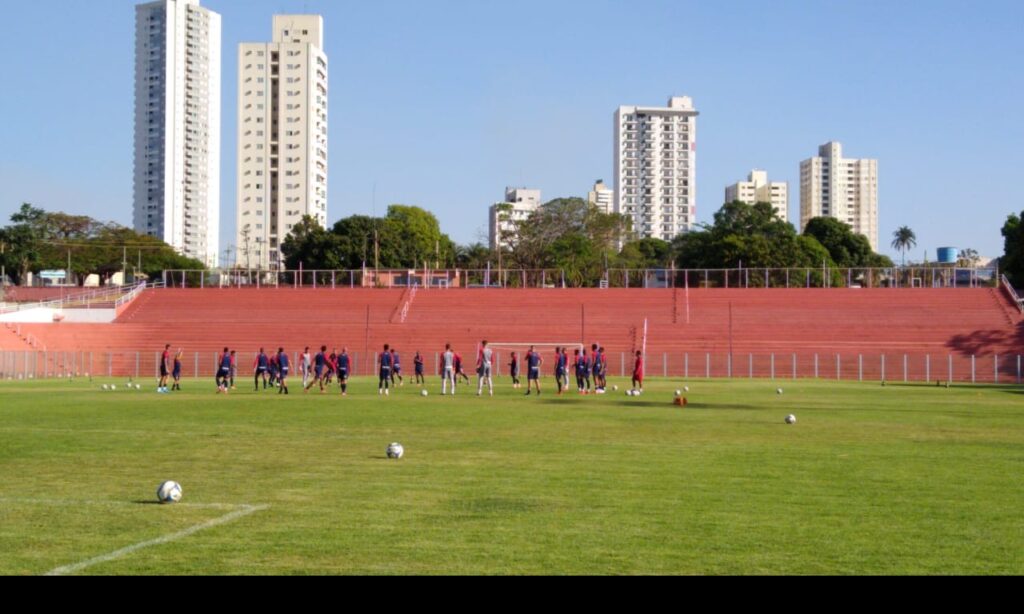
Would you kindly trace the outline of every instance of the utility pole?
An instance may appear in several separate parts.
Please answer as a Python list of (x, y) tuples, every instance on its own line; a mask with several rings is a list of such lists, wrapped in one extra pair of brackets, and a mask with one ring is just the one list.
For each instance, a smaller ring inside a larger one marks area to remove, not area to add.
[(127, 270), (126, 272), (127, 267), (126, 254), (127, 250), (126, 245), (123, 248), (122, 271), (122, 286), (127, 284)]

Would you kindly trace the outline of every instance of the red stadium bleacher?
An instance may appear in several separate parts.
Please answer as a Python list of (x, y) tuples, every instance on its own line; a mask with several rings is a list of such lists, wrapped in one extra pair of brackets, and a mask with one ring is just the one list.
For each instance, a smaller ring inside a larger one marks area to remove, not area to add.
[(366, 373), (373, 353), (386, 342), (398, 348), (410, 369), (415, 351), (426, 353), (430, 370), (434, 355), (449, 341), (466, 356), (472, 356), (481, 338), (496, 343), (600, 343), (607, 349), (616, 375), (630, 361), (624, 356), (640, 343), (647, 319), (648, 375), (678, 375), (789, 376), (795, 364), (799, 376), (882, 378), (883, 354), (887, 379), (944, 379), (953, 360), (956, 380), (993, 378), (1000, 355), (999, 376), (1011, 379), (1016, 373), (1016, 356), (1024, 353), (1024, 317), (999, 289), (619, 289), (597, 290), (535, 289), (488, 289), (418, 290), (413, 301), (405, 290), (280, 288), (276, 289), (148, 289), (111, 324), (22, 324), (22, 332), (34, 335), (51, 354), (74, 353), (80, 366), (89, 352), (95, 373), (151, 374), (165, 342), (186, 349), (186, 375), (212, 373), (213, 355), (225, 346), (239, 351), (243, 373), (259, 347), (297, 352), (306, 346), (347, 347), (359, 357), (358, 371)]

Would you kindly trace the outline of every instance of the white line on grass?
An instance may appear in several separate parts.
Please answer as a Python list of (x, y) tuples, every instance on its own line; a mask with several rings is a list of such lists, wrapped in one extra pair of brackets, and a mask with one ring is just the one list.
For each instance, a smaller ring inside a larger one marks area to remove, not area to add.
[(58, 576), (76, 573), (92, 566), (121, 558), (146, 548), (171, 542), (187, 537), (204, 530), (229, 523), (259, 511), (269, 509), (267, 505), (255, 506), (244, 505), (239, 509), (226, 515), (189, 528), (184, 530), (147, 541), (134, 544), (118, 550), (74, 564), (56, 568), (46, 573), (47, 576)]
[[(126, 507), (135, 507), (140, 504), (136, 502), (94, 501), (70, 499), (17, 498), (0, 498), (0, 505), (33, 505), (66, 506), (71, 505), (115, 508)], [(236, 510), (255, 506), (246, 504), (198, 503), (176, 503), (173, 507), (182, 508), (228, 510)], [(157, 505), (155, 499), (152, 504)]]

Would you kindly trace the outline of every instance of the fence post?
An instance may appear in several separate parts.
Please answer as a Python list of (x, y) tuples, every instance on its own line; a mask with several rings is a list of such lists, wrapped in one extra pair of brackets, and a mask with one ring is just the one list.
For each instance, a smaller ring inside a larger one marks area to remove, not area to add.
[(841, 358), (840, 354), (836, 354), (836, 367), (837, 381), (842, 379), (841, 378)]
[(775, 381), (775, 355), (773, 352), (771, 355), (771, 379)]
[(1021, 382), (1021, 357), (1019, 354), (1017, 357), (1017, 384), (1019, 385)]
[(819, 357), (817, 353), (815, 353), (814, 356), (814, 375), (815, 379), (819, 379)]
[[(684, 353), (684, 379), (689, 379), (689, 366), (688, 353)], [(1018, 359), (1018, 381), (1019, 379), (1020, 365)]]
[(194, 378), (199, 379), (199, 353), (194, 351)]
[(706, 353), (706, 379), (710, 379), (710, 353)]
[(903, 362), (903, 375), (904, 383), (907, 383), (909, 381), (908, 370), (908, 356), (904, 353)]
[(112, 377), (112, 354), (108, 352), (108, 377)]
[(950, 353), (948, 356), (948, 382), (951, 384), (953, 380), (953, 357)]
[(976, 356), (972, 354), (971, 361), (971, 376), (972, 384), (976, 383)]
[(797, 367), (797, 356), (795, 352), (792, 356), (792, 365), (793, 379), (795, 382), (798, 378)]
[(859, 353), (858, 358), (858, 381), (863, 383), (863, 355)]
[(753, 378), (753, 354), (751, 353), (749, 354), (748, 373), (748, 378), (751, 379)]
[(930, 383), (930, 355), (926, 355), (926, 383)]
[(621, 371), (621, 377), (625, 377), (625, 353), (621, 352), (620, 351)]
[(140, 370), (140, 356), (139, 352), (136, 352), (136, 360), (135, 375), (135, 379), (138, 379)]
[(663, 353), (663, 369), (664, 377), (668, 378), (668, 357), (667, 353)]
[(730, 380), (732, 377), (732, 361), (733, 357), (731, 353), (727, 356), (727, 376)]
[(999, 384), (999, 365), (998, 354), (994, 354), (994, 383)]

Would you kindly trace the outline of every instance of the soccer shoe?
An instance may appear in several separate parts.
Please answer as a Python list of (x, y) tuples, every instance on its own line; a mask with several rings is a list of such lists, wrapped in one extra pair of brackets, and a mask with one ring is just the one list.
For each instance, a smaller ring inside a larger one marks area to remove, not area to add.
[(385, 396), (390, 396), (390, 389), (386, 389), (384, 392)]

